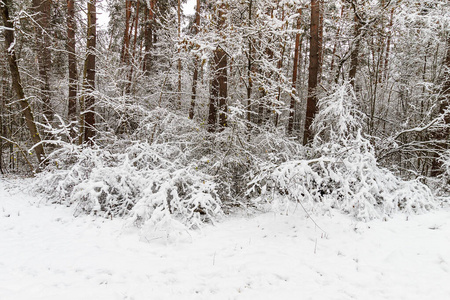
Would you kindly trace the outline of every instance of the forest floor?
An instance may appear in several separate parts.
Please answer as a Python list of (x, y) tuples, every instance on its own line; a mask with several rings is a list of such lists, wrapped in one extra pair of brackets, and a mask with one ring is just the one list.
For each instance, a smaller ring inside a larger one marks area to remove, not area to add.
[(139, 235), (138, 231), (126, 227), (123, 219), (110, 220), (88, 216), (73, 217), (73, 208), (46, 203), (42, 198), (30, 196), (16, 189), (9, 189), (4, 181), (0, 179), (0, 299), (174, 299), (395, 299), (450, 299), (450, 209), (446, 208), (423, 215), (408, 216), (399, 214), (387, 221), (377, 220), (366, 223), (358, 222), (348, 216), (335, 212), (333, 216), (313, 216), (318, 226), (299, 208), (291, 210), (289, 215), (270, 213), (241, 214), (227, 217), (214, 226), (208, 225), (201, 230), (180, 234), (178, 239), (168, 242), (164, 237), (148, 239)]

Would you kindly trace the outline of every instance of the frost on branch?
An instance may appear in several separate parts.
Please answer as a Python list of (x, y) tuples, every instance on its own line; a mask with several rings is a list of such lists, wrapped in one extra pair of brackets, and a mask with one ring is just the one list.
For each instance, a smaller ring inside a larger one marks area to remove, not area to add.
[(368, 140), (361, 135), (362, 116), (354, 107), (354, 95), (349, 84), (337, 88), (333, 94), (319, 101), (319, 112), (313, 125), (316, 135), (311, 152), (313, 158), (285, 162), (280, 164), (268, 164), (249, 185), (248, 195), (258, 194), (257, 201), (270, 201), (282, 198), (301, 203), (312, 211), (327, 211), (331, 209), (337, 209), (352, 215), (361, 220), (367, 220), (386, 217), (396, 212), (417, 213), (433, 208), (435, 205), (432, 193), (428, 187), (417, 180), (405, 181), (399, 178), (389, 170), (378, 167), (373, 148)]

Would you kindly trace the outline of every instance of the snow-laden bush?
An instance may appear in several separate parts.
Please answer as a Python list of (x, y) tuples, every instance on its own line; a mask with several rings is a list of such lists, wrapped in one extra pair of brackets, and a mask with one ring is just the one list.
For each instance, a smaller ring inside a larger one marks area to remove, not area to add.
[(139, 227), (146, 223), (156, 227), (168, 218), (174, 218), (186, 225), (189, 229), (194, 228), (199, 228), (203, 222), (214, 222), (214, 217), (221, 214), (221, 204), (216, 191), (216, 184), (207, 176), (191, 169), (182, 169), (171, 172), (163, 169), (154, 171), (148, 179), (145, 187), (142, 192), (142, 196), (131, 211), (131, 220)]
[(313, 210), (327, 210), (335, 208), (353, 215), (358, 219), (365, 220), (384, 217), (398, 211), (404, 211), (408, 213), (416, 213), (431, 209), (434, 205), (433, 195), (427, 186), (418, 181), (404, 181), (387, 169), (378, 167), (373, 148), (368, 140), (361, 135), (361, 128), (362, 118), (354, 106), (354, 95), (350, 86), (346, 84), (336, 89), (332, 95), (319, 100), (319, 112), (313, 125), (316, 135), (311, 152), (311, 158), (284, 162), (280, 164), (269, 164), (253, 179), (246, 194), (251, 195), (258, 194), (257, 201), (278, 199), (282, 196), (291, 200), (299, 202)]
[(76, 206), (76, 213), (91, 213), (108, 217), (125, 216), (131, 218), (136, 225), (141, 226), (147, 222), (157, 226), (158, 222), (165, 221), (169, 218), (179, 221), (188, 228), (194, 228), (199, 227), (201, 223), (212, 221), (221, 214), (221, 201), (217, 195), (216, 184), (211, 177), (189, 166), (180, 165), (168, 159), (174, 149), (170, 145), (165, 149), (159, 145), (153, 146), (147, 143), (139, 142), (118, 143), (105, 147), (83, 147), (66, 144), (58, 150), (53, 152), (50, 158), (51, 166), (37, 178), (35, 190), (46, 194), (56, 201)]
[(36, 180), (35, 190), (44, 193), (57, 202), (75, 206), (77, 214), (84, 213), (113, 217), (118, 216), (128, 218), (129, 222), (146, 230), (177, 227), (196, 228), (205, 222), (212, 222), (223, 213), (245, 204), (244, 195), (248, 183), (263, 163), (268, 162), (279, 164), (294, 159), (298, 159), (303, 153), (303, 147), (279, 132), (257, 132), (249, 134), (247, 125), (236, 117), (229, 117), (229, 127), (219, 132), (209, 133), (204, 126), (184, 117), (175, 114), (164, 108), (157, 108), (150, 111), (141, 110), (146, 114), (132, 131), (125, 132), (117, 138), (113, 138), (107, 132), (96, 136), (97, 146), (78, 146), (63, 142), (70, 139), (69, 132), (52, 130), (53, 136), (64, 135), (64, 138), (54, 139), (55, 149), (49, 157), (49, 166)]
[(268, 161), (278, 163), (300, 157), (303, 147), (280, 132), (265, 131), (249, 134), (247, 124), (235, 116), (231, 116), (228, 120), (229, 127), (219, 132), (208, 133), (204, 124), (200, 124), (179, 116), (161, 108), (150, 112), (148, 118), (144, 120), (133, 136), (140, 140), (147, 138), (153, 141), (154, 147), (166, 147), (170, 145), (182, 153), (173, 150), (170, 161), (176, 161), (180, 164), (194, 166), (200, 171), (213, 177), (217, 185), (217, 191), (225, 208), (232, 207), (237, 204), (237, 200), (242, 200), (247, 184), (261, 164)]
[(178, 222), (188, 228), (196, 228), (205, 222), (212, 222), (222, 213), (242, 204), (242, 199), (248, 182), (263, 161), (281, 163), (297, 157), (302, 147), (276, 131), (248, 135), (248, 127), (237, 119), (230, 118), (228, 128), (216, 133), (208, 133), (205, 126), (175, 114), (164, 108), (158, 108), (148, 112), (133, 132), (125, 133), (114, 139), (108, 133), (97, 136), (97, 146), (77, 146), (63, 141), (70, 140), (68, 130), (56, 131), (49, 127), (54, 136), (65, 135), (54, 140), (55, 147), (48, 159), (50, 163), (46, 170), (37, 177), (35, 190), (44, 193), (57, 202), (76, 206), (76, 214), (85, 213), (113, 217), (119, 216), (129, 218), (130, 223), (147, 229), (171, 227)]
[(375, 218), (380, 218), (401, 210), (410, 213), (417, 213), (430, 209), (434, 206), (433, 197), (428, 187), (418, 181), (405, 181), (397, 177), (388, 170), (377, 166), (374, 156), (363, 148), (355, 146), (342, 152), (328, 152), (327, 155), (315, 159), (291, 161), (275, 166), (270, 166), (253, 180), (249, 192), (259, 192), (258, 201), (262, 200), (275, 199), (280, 195), (285, 196), (294, 201), (300, 201), (306, 206), (313, 210), (328, 210), (334, 208), (339, 209), (362, 220), (367, 220)]

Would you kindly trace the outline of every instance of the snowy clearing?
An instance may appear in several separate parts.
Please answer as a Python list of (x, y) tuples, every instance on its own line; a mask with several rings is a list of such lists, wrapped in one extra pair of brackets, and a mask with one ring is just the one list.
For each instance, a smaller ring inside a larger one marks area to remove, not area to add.
[(207, 226), (203, 230), (182, 234), (177, 242), (167, 243), (164, 239), (140, 240), (138, 231), (125, 228), (123, 219), (109, 220), (87, 216), (73, 217), (73, 209), (55, 205), (45, 205), (43, 200), (6, 188), (4, 182), (0, 180), (0, 299), (276, 299), (450, 299), (450, 209), (445, 209), (417, 216), (398, 215), (388, 222), (376, 221), (361, 223), (336, 212), (333, 217), (327, 216), (313, 217), (325, 234), (298, 208), (287, 216), (273, 213), (227, 217), (215, 226)]

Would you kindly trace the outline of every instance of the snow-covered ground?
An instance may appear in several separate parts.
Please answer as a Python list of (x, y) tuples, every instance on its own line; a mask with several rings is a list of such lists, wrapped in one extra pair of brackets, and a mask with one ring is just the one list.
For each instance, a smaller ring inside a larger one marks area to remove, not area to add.
[(183, 235), (177, 242), (166, 243), (165, 239), (142, 239), (137, 232), (125, 227), (123, 220), (108, 220), (87, 216), (73, 217), (73, 209), (61, 206), (44, 204), (43, 200), (17, 191), (5, 189), (5, 182), (0, 180), (0, 299), (217, 299), (446, 299), (450, 299), (450, 210), (445, 209), (418, 216), (399, 215), (388, 221), (357, 222), (344, 215), (313, 217), (324, 233), (299, 208), (288, 215), (269, 213), (228, 217), (215, 226), (208, 226), (201, 231)]

